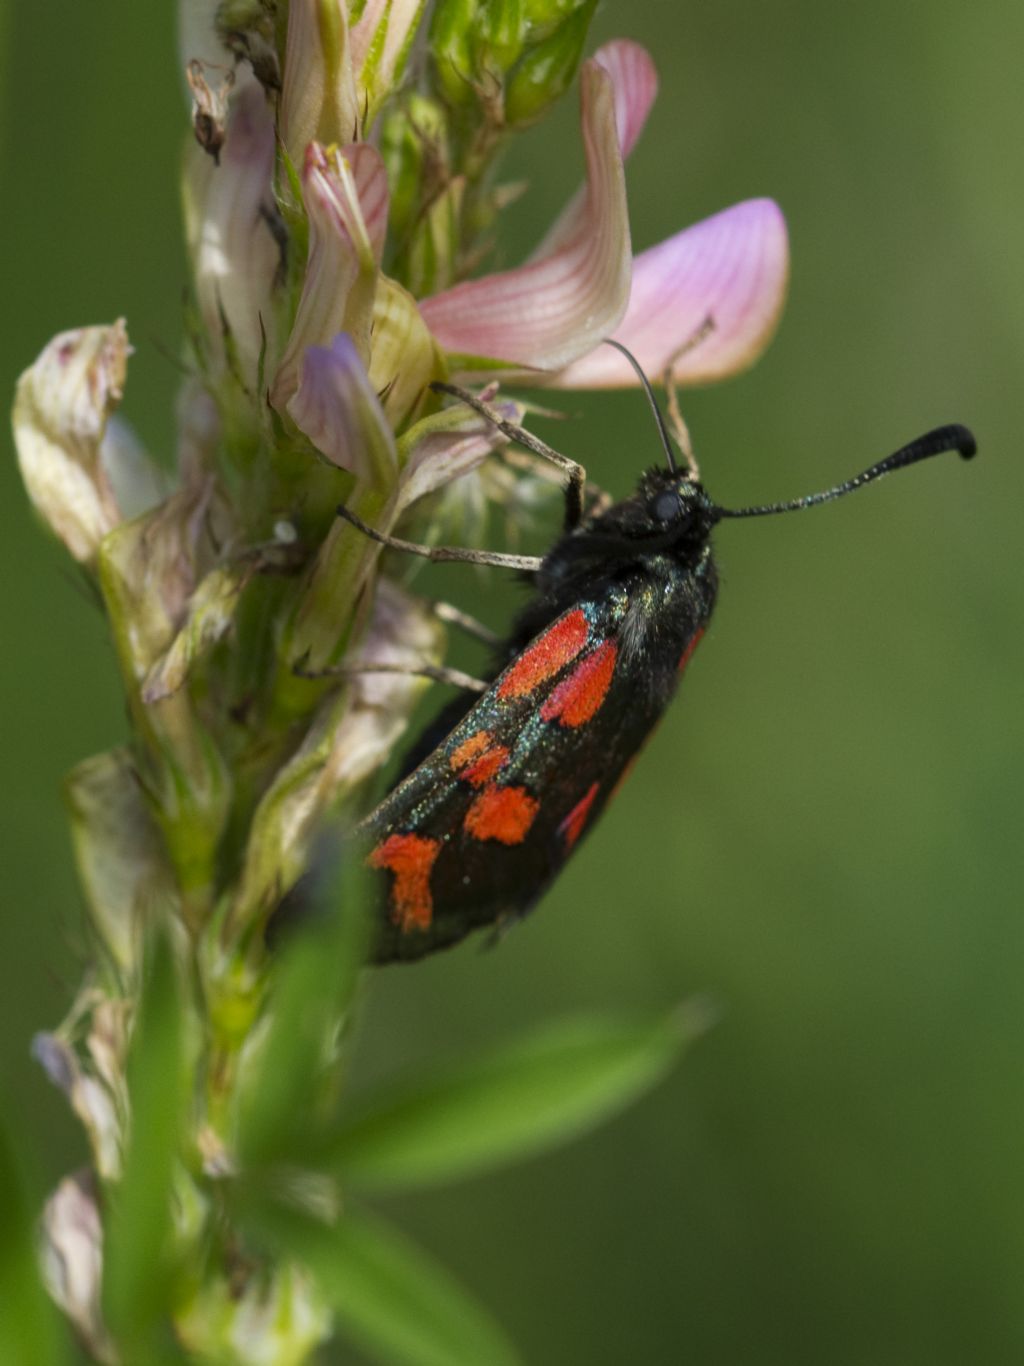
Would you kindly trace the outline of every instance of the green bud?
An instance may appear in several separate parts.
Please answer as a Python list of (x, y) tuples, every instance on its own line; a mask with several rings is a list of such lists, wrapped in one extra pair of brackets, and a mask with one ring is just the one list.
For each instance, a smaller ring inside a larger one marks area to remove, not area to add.
[(596, 7), (596, 0), (586, 0), (551, 35), (528, 52), (512, 73), (506, 85), (505, 116), (509, 127), (524, 127), (538, 120), (546, 111), (570, 86), (575, 76), (584, 47), (590, 22)]
[(404, 264), (407, 288), (417, 297), (423, 297), (449, 287), (453, 282), (454, 268), (460, 237), (460, 228), (465, 189), (465, 177), (455, 177), (435, 199), (416, 225), (410, 241)]
[(457, 107), (472, 101), (474, 62), (471, 47), (471, 35), (477, 20), (477, 0), (440, 0), (434, 12), (430, 34), (430, 45), (439, 92), (450, 105)]
[(433, 196), (436, 182), (445, 176), (448, 159), (447, 126), (444, 110), (437, 100), (412, 92), (401, 106), (386, 113), (382, 122), (380, 148), (385, 163), (390, 194), (389, 224), (393, 240), (401, 247), (418, 218), (424, 203)]
[(216, 21), (218, 29), (223, 32), (228, 30), (259, 27), (265, 20), (265, 12), (261, 0), (221, 0), (216, 11)]
[(506, 73), (522, 55), (526, 26), (522, 0), (493, 0), (484, 6), (477, 20), (475, 49), (477, 70), (493, 75)]
[(524, 0), (524, 10), (532, 41), (536, 42), (545, 37), (555, 28), (576, 11), (586, 5), (587, 0)]
[(249, 1264), (227, 1276), (208, 1271), (200, 1278), (190, 1266), (181, 1275), (186, 1290), (175, 1313), (175, 1326), (192, 1359), (228, 1362), (268, 1360), (284, 1366), (300, 1366), (331, 1333), (331, 1315), (311, 1274), (289, 1262), (279, 1262), (272, 1270)]

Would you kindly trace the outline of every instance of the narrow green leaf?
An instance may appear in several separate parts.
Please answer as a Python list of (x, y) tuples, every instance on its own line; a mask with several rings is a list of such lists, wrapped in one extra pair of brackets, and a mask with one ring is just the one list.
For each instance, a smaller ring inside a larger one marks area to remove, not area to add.
[(564, 1021), (429, 1080), (401, 1087), (372, 1099), (333, 1139), (329, 1159), (347, 1180), (374, 1187), (404, 1187), (426, 1185), (491, 1168), (568, 1141), (623, 1108), (662, 1078), (675, 1062), (686, 1044), (709, 1023), (706, 1006), (680, 1008), (652, 1022), (630, 1023), (598, 1018)]
[(179, 989), (171, 947), (165, 935), (158, 935), (153, 945), (128, 1062), (130, 1130), (122, 1177), (111, 1192), (104, 1259), (104, 1317), (112, 1333), (134, 1362), (149, 1361), (153, 1330), (166, 1309), (170, 1286), (167, 1261), (172, 1224), (172, 1178), (188, 1098)]
[(516, 1366), (520, 1359), (495, 1322), (443, 1268), (396, 1229), (364, 1213), (347, 1210), (337, 1224), (331, 1227), (295, 1210), (264, 1208), (255, 1218), (256, 1228), (313, 1271), (320, 1289), (335, 1311), (341, 1332), (382, 1366)]
[(368, 930), (364, 880), (359, 869), (343, 868), (340, 874), (334, 870), (311, 895), (309, 907), (302, 912), (306, 923), (290, 932), (275, 958), (267, 1008), (269, 1020), (267, 1038), (244, 1079), (238, 1134), (238, 1151), (246, 1164), (271, 1161), (285, 1153), (294, 1159), (293, 1140), (298, 1134), (308, 1143), (312, 1121), (322, 1097), (320, 1084), (334, 1057), (338, 1029), (351, 1002), (365, 957)]
[(29, 1366), (59, 1366), (68, 1359), (66, 1334), (62, 1331), (58, 1312), (43, 1290), (36, 1250), (34, 1226), (38, 1212), (28, 1194), (23, 1169), (5, 1128), (0, 1128), (0, 1284), (2, 1288), (3, 1310), (0, 1314), (0, 1361)]

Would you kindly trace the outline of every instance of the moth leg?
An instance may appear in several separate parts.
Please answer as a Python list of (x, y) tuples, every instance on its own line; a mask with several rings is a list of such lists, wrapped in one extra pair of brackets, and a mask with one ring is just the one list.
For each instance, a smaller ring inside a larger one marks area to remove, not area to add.
[(532, 903), (523, 910), (505, 911), (500, 913), (490, 927), (490, 931), (482, 941), (479, 948), (485, 952), (493, 950), (504, 941), (512, 930), (524, 920), (532, 907)]
[(495, 567), (508, 568), (531, 572), (537, 572), (543, 562), (541, 557), (482, 551), (458, 547), (433, 547), (403, 540), (378, 531), (370, 527), (343, 505), (339, 505), (336, 512), (370, 539), (389, 548), (417, 555), (434, 562), (465, 562)]
[(670, 356), (663, 371), (662, 382), (666, 392), (668, 421), (671, 433), (683, 457), (688, 478), (694, 482), (699, 481), (700, 474), (688, 427), (682, 415), (678, 397), (678, 387), (674, 377), (674, 367), (682, 357), (700, 345), (714, 330), (715, 325), (713, 316), (709, 314), (692, 334)]
[(666, 388), (667, 404), (667, 419), (671, 434), (681, 454), (687, 477), (691, 482), (698, 482), (700, 477), (699, 466), (695, 456), (689, 430), (680, 410), (676, 385), (671, 375), (671, 362), (665, 372), (663, 382)]
[[(585, 516), (598, 515), (612, 505), (615, 500), (609, 493), (591, 479), (587, 478), (585, 488), (583, 492)], [(536, 474), (538, 469), (536, 462), (523, 453), (506, 447), (497, 453), (499, 459), (507, 465), (519, 470), (525, 470)], [(555, 473), (554, 478), (560, 483), (560, 477)]]
[(294, 670), (296, 676), (312, 679), (327, 677), (349, 678), (366, 673), (385, 673), (426, 678), (478, 694), (486, 691), (490, 685), (486, 682), (459, 670), (442, 666), (423, 665), (415, 666), (383, 662), (357, 662), (313, 670), (306, 670), (297, 665)]
[(491, 647), (496, 647), (501, 644), (502, 637), (470, 615), (444, 601), (433, 601), (432, 608), (434, 615), (443, 623), (457, 627), (473, 638)]
[(578, 526), (583, 517), (586, 471), (582, 465), (552, 448), (524, 428), (505, 419), (489, 404), (466, 389), (448, 383), (434, 382), (430, 387), (436, 392), (446, 393), (458, 399), (485, 418), (502, 433), (529, 451), (559, 468), (568, 477), (565, 489), (565, 528), (568, 532)]
[(613, 495), (591, 483), (588, 487), (588, 493), (592, 495), (589, 511), (589, 515), (594, 516), (600, 515), (609, 509), (614, 503)]

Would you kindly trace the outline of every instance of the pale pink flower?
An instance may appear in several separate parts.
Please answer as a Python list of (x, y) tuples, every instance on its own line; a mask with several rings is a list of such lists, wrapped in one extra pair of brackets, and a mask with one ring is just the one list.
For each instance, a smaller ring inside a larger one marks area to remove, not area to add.
[[(588, 180), (523, 266), (461, 283), (421, 302), (422, 315), (456, 371), (463, 374), (532, 371), (535, 382), (575, 388), (622, 386), (637, 382), (623, 356), (598, 344), (609, 335), (629, 347), (647, 372), (658, 377), (671, 361), (675, 380), (692, 384), (724, 378), (754, 362), (771, 338), (784, 302), (788, 273), (787, 233), (780, 209), (769, 199), (750, 199), (717, 214), (632, 257), (622, 164), (640, 133), (656, 93), (657, 79), (652, 59), (639, 44), (619, 39), (604, 46), (581, 70), (581, 116)], [(707, 336), (689, 349), (682, 350), (710, 318)]]

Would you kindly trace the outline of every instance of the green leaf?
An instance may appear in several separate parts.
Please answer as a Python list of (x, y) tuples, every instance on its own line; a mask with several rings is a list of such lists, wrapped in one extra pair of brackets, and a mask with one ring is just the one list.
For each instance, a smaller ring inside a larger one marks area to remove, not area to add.
[(34, 1224), (38, 1211), (28, 1195), (23, 1167), (5, 1128), (0, 1128), (0, 1285), (3, 1289), (3, 1311), (0, 1315), (0, 1362), (18, 1362), (22, 1366), (56, 1366), (68, 1360), (66, 1335), (62, 1332), (58, 1313), (43, 1289), (36, 1252)]
[(313, 1272), (321, 1292), (335, 1310), (340, 1329), (355, 1345), (385, 1366), (516, 1366), (520, 1359), (495, 1322), (444, 1269), (398, 1231), (365, 1213), (348, 1210), (333, 1227), (296, 1211), (278, 1206), (250, 1212), (257, 1231), (273, 1240)]
[(171, 1290), (168, 1257), (172, 1225), (172, 1180), (188, 1098), (179, 989), (170, 943), (162, 932), (153, 945), (128, 1061), (130, 1136), (121, 1179), (110, 1192), (104, 1263), (103, 1312), (109, 1328), (133, 1362), (151, 1361), (150, 1342), (154, 1327), (165, 1311)]
[(378, 1187), (422, 1186), (481, 1171), (565, 1143), (629, 1104), (667, 1074), (686, 1044), (708, 1024), (708, 1010), (698, 1003), (645, 1023), (618, 1022), (601, 1018), (564, 1021), (433, 1078), (386, 1092), (370, 1102), (332, 1141), (329, 1159), (348, 1181)]
[(340, 874), (333, 870), (311, 896), (304, 928), (291, 930), (274, 961), (267, 1008), (269, 1024), (266, 1038), (243, 1078), (237, 1143), (240, 1155), (246, 1164), (270, 1161), (284, 1155), (294, 1158), (296, 1145), (308, 1144), (311, 1122), (322, 1099), (321, 1083), (337, 1053), (336, 1036), (353, 996), (365, 957), (368, 928), (364, 879), (360, 869), (343, 867)]

